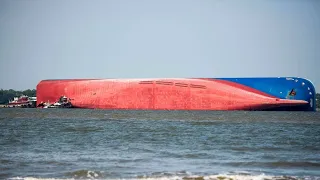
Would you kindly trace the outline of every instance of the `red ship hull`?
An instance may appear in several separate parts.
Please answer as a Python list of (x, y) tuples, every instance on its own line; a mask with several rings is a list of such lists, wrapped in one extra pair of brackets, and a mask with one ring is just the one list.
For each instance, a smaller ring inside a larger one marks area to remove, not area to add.
[(55, 102), (60, 96), (64, 95), (72, 99), (72, 103), (73, 107), (82, 108), (105, 109), (130, 109), (153, 110), (261, 110), (286, 106), (299, 106), (309, 104), (304, 100), (283, 99), (260, 91), (251, 87), (229, 81), (218, 79), (202, 79), (180, 78), (172, 78), (170, 79), (90, 79), (68, 80), (43, 80), (37, 86), (37, 105), (41, 102)]

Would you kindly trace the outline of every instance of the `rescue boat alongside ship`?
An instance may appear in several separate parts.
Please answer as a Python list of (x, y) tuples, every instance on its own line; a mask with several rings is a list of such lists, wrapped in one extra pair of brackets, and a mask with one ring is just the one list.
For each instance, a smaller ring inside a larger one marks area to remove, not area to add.
[(55, 103), (50, 103), (50, 101), (46, 102), (41, 101), (37, 106), (37, 107), (42, 108), (72, 108), (71, 99), (65, 96), (61, 96), (58, 101), (54, 102)]
[(275, 110), (310, 111), (315, 111), (315, 89), (312, 83), (306, 79), (294, 77), (272, 77), (268, 78), (161, 78), (139, 79), (69, 79), (47, 80), (40, 81), (37, 87), (37, 106), (44, 102), (51, 104), (55, 102), (61, 96), (72, 99), (68, 107), (79, 108), (104, 109), (150, 110)]

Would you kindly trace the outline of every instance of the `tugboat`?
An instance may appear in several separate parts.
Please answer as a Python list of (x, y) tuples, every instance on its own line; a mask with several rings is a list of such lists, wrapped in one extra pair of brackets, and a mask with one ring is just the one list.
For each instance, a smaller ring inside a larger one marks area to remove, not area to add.
[(59, 107), (62, 108), (70, 108), (72, 107), (71, 100), (71, 99), (65, 96), (61, 96), (59, 99), (59, 101), (54, 103), (54, 105)]
[(30, 108), (34, 108), (36, 105), (37, 98), (35, 97), (29, 97), (25, 95), (21, 95), (20, 97), (14, 97), (14, 99), (13, 100), (8, 102), (8, 107), (13, 107)]
[(71, 108), (73, 107), (71, 101), (71, 99), (63, 95), (63, 96), (60, 97), (59, 100), (52, 104), (44, 102), (41, 102), (38, 106), (38, 107), (43, 108)]

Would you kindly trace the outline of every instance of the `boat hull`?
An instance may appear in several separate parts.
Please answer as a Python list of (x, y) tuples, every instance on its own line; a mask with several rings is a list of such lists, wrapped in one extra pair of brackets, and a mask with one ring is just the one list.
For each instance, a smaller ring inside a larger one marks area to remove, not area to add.
[(311, 82), (302, 78), (163, 78), (153, 79), (77, 79), (55, 80), (42, 80), (37, 86), (37, 105), (41, 102), (49, 102), (54, 103), (60, 96), (64, 95), (72, 99), (72, 106), (78, 108), (107, 109), (119, 109), (162, 110), (290, 110), (315, 111), (315, 89)]

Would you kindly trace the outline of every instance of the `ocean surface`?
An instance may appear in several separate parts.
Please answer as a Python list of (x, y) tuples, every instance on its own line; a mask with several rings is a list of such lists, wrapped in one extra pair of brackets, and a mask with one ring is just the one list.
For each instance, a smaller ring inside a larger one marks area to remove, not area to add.
[(52, 180), (61, 179), (94, 179), (167, 180), (171, 179), (178, 180), (249, 180), (320, 179), (320, 112), (224, 111), (119, 111), (72, 109), (2, 109), (0, 111), (0, 179), (48, 179)]

